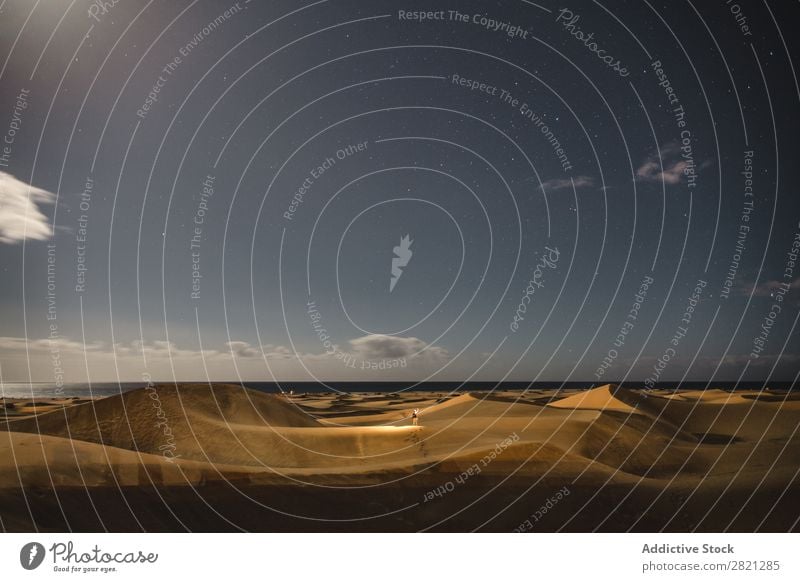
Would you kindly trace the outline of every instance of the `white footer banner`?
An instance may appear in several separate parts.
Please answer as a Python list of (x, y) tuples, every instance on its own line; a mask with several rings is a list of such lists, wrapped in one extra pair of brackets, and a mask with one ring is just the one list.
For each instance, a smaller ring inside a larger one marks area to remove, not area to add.
[(362, 534), (80, 534), (0, 534), (0, 580), (106, 580), (123, 581), (162, 580), (196, 574), (204, 581), (217, 579), (226, 582), (236, 576), (257, 576), (258, 580), (318, 580), (328, 582), (443, 580), (449, 582), (465, 580), (575, 580), (580, 576), (618, 581), (633, 580), (800, 580), (800, 536), (794, 534)]

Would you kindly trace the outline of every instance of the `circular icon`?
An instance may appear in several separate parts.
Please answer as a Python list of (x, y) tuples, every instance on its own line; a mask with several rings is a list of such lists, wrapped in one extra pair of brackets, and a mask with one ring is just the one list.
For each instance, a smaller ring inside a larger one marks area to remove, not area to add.
[(20, 552), (20, 562), (23, 568), (27, 570), (33, 570), (40, 566), (45, 557), (45, 549), (43, 545), (37, 542), (30, 542), (23, 546)]

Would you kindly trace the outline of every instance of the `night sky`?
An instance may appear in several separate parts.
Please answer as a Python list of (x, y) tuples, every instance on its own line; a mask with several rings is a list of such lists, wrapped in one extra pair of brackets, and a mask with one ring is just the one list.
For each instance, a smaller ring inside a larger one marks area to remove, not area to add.
[(800, 10), (796, 2), (531, 2), (247, 1), (8, 2), (0, 8), (0, 318), (0, 371), (2, 382), (92, 382), (158, 380), (413, 380), (660, 381), (793, 381), (799, 372), (800, 216), (798, 149), (800, 94), (795, 66)]

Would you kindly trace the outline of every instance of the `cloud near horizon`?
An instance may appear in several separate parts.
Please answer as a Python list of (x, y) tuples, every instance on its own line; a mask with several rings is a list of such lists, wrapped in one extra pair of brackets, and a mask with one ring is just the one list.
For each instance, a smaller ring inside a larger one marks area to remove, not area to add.
[(444, 348), (431, 345), (416, 337), (403, 337), (380, 334), (372, 334), (348, 341), (355, 355), (366, 360), (380, 360), (419, 357), (439, 361), (449, 359), (449, 352)]
[(68, 337), (28, 339), (21, 337), (0, 336), (0, 367), (6, 382), (20, 381), (34, 375), (38, 381), (45, 381), (53, 372), (54, 365), (69, 368), (64, 374), (72, 381), (85, 381), (86, 366), (92, 369), (91, 376), (105, 378), (119, 376), (125, 379), (136, 378), (144, 368), (158, 374), (183, 378), (209, 375), (215, 378), (233, 378), (239, 367), (249, 378), (267, 376), (269, 368), (260, 367), (265, 363), (278, 369), (300, 371), (307, 364), (323, 375), (331, 374), (336, 377), (349, 370), (341, 364), (341, 354), (346, 353), (363, 361), (376, 361), (406, 358), (422, 366), (437, 366), (451, 358), (447, 350), (414, 337), (401, 337), (373, 334), (348, 341), (348, 348), (323, 351), (316, 353), (299, 353), (286, 346), (270, 344), (254, 345), (244, 340), (232, 340), (215, 349), (202, 349), (182, 347), (173, 342), (164, 340), (119, 342), (112, 344), (105, 342), (81, 342)]
[(66, 337), (33, 339), (6, 336), (0, 338), (0, 350), (8, 352), (19, 351), (36, 352), (74, 352), (103, 354), (120, 358), (142, 356), (149, 358), (170, 358), (174, 359), (187, 358), (259, 358), (263, 356), (273, 359), (284, 359), (296, 356), (287, 347), (265, 344), (261, 350), (245, 341), (229, 341), (224, 344), (227, 349), (189, 349), (180, 347), (172, 341), (157, 340), (149, 342), (137, 340), (129, 342), (118, 342), (112, 346), (101, 342), (92, 342), (84, 344)]
[(35, 187), (24, 182), (5, 172), (0, 171), (0, 243), (13, 244), (25, 239), (46, 240), (52, 235), (52, 230), (47, 218), (38, 207), (37, 203), (53, 204), (55, 200), (55, 195), (46, 190)]

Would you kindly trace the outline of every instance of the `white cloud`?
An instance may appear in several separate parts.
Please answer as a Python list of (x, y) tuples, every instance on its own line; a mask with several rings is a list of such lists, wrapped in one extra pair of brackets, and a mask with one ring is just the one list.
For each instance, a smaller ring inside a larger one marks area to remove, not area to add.
[(382, 334), (371, 334), (349, 341), (354, 354), (365, 360), (397, 359), (401, 358), (422, 357), (434, 360), (444, 360), (450, 357), (446, 349), (428, 344), (419, 338), (391, 336)]
[[(84, 344), (80, 342), (61, 337), (52, 339), (29, 339), (18, 337), (9, 337), (0, 337), (0, 350), (5, 351), (24, 351), (37, 352), (47, 352), (51, 350), (82, 352), (84, 349)], [(89, 343), (85, 345), (86, 351), (100, 351), (103, 346), (98, 343)]]
[(246, 358), (253, 357), (257, 357), (260, 355), (258, 350), (250, 345), (248, 342), (242, 341), (230, 341), (225, 344), (233, 355), (235, 357), (242, 357)]
[(640, 181), (660, 182), (662, 181), (667, 184), (676, 184), (680, 182), (685, 170), (689, 165), (687, 161), (675, 157), (680, 155), (680, 148), (678, 143), (674, 142), (663, 145), (657, 154), (649, 156), (636, 171), (636, 179)]
[(295, 355), (288, 347), (271, 344), (265, 344), (261, 350), (244, 341), (230, 341), (225, 344), (229, 349), (230, 353), (236, 358), (260, 358), (265, 357), (270, 360), (279, 359), (286, 359), (295, 357)]
[(162, 340), (118, 342), (113, 344), (100, 341), (88, 343), (66, 337), (30, 339), (22, 337), (0, 337), (0, 366), (5, 380), (30, 378), (35, 381), (52, 383), (56, 366), (62, 371), (66, 382), (106, 381), (119, 377), (127, 381), (138, 381), (144, 369), (155, 378), (175, 378), (180, 380), (204, 378), (223, 380), (238, 378), (261, 381), (266, 377), (311, 380), (318, 378), (345, 380), (353, 379), (353, 368), (342, 364), (342, 354), (346, 353), (363, 361), (376, 361), (406, 358), (409, 365), (391, 371), (374, 372), (382, 378), (401, 379), (413, 369), (416, 374), (422, 366), (438, 367), (451, 358), (448, 351), (413, 337), (402, 338), (375, 334), (351, 340), (345, 349), (323, 350), (316, 353), (295, 352), (289, 347), (272, 344), (254, 344), (241, 340), (232, 340), (203, 350)]
[[(265, 344), (260, 348), (245, 341), (235, 340), (224, 342), (225, 349), (209, 349), (201, 350), (180, 347), (171, 341), (156, 340), (144, 343), (139, 340), (128, 342), (119, 342), (113, 345), (100, 342), (83, 343), (66, 337), (31, 339), (19, 337), (0, 337), (0, 350), (8, 352), (26, 352), (43, 353), (55, 350), (62, 352), (80, 353), (89, 352), (101, 355), (115, 356), (119, 358), (144, 356), (148, 359), (185, 359), (202, 358), (228, 359), (232, 358), (243, 359), (257, 358), (280, 359), (296, 358), (303, 359), (328, 359), (333, 357), (330, 352), (321, 352), (320, 354), (296, 353), (286, 346), (270, 344)], [(373, 360), (416, 357), (438, 359), (446, 359), (450, 356), (446, 349), (428, 344), (422, 340), (414, 337), (399, 337), (380, 334), (373, 334), (348, 341), (351, 347), (348, 352), (365, 360)]]
[[(18, 337), (0, 337), (0, 350), (10, 352), (51, 353), (55, 350), (62, 353), (81, 354), (85, 352), (119, 358), (136, 357), (144, 356), (148, 359), (201, 359), (262, 358), (262, 351), (245, 341), (232, 341), (224, 343), (227, 349), (215, 349), (205, 350), (182, 348), (170, 341), (157, 340), (149, 342), (143, 342), (136, 340), (129, 342), (118, 342), (112, 346), (101, 342), (92, 342), (87, 344), (64, 337), (53, 338), (29, 339)], [(263, 355), (271, 359), (283, 359), (293, 357), (291, 350), (283, 346), (267, 344), (263, 346)]]
[(577, 188), (594, 186), (594, 179), (588, 176), (578, 176), (572, 179), (560, 178), (544, 181), (541, 186), (547, 191), (555, 191), (568, 188), (572, 188), (573, 182), (576, 189)]
[(37, 188), (17, 179), (10, 174), (0, 171), (0, 242), (11, 244), (27, 239), (46, 240), (51, 236), (52, 232), (47, 218), (40, 210), (36, 203), (54, 203), (55, 195), (43, 189)]

